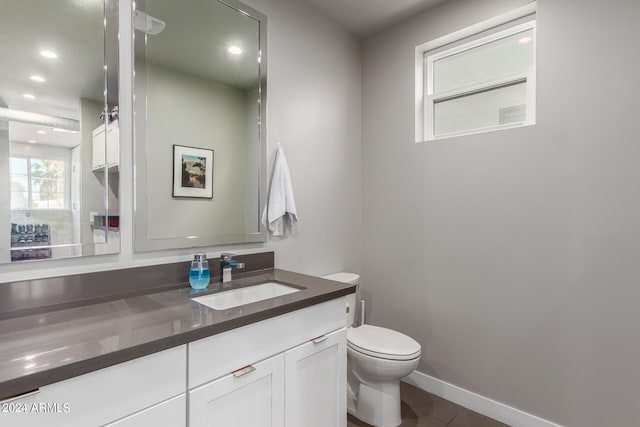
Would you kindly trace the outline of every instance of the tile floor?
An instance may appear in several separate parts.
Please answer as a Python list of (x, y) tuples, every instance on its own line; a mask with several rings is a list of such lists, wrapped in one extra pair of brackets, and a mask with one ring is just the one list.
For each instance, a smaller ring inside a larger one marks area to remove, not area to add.
[[(405, 383), (401, 383), (401, 398), (402, 404), (401, 408), (402, 420), (401, 427), (509, 427), (509, 426), (477, 413)], [(369, 425), (348, 414), (347, 427), (369, 427)]]

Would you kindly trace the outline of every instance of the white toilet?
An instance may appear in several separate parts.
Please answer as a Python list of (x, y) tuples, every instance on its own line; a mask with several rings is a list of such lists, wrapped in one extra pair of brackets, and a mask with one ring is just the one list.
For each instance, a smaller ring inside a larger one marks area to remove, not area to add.
[[(393, 330), (366, 324), (353, 328), (355, 317), (356, 294), (347, 296), (347, 314), (346, 323), (347, 329), (348, 381), (348, 412), (360, 420), (377, 427), (395, 427), (401, 424), (399, 380), (408, 375), (417, 367), (421, 353), (421, 345), (408, 336)], [(357, 285), (360, 276), (352, 273), (336, 273), (323, 278)]]

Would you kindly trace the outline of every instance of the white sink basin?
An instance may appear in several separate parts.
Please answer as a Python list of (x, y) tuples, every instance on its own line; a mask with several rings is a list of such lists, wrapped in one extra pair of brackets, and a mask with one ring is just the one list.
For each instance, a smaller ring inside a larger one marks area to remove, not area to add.
[(216, 310), (223, 310), (284, 295), (300, 291), (300, 289), (273, 282), (269, 282), (261, 284), (231, 290), (191, 299)]

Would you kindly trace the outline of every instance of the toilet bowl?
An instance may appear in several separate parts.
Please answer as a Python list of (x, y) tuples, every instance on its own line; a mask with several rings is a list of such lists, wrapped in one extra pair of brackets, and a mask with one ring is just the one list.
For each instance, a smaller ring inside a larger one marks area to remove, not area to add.
[[(356, 294), (347, 296), (347, 343), (348, 373), (347, 408), (349, 413), (362, 421), (377, 427), (395, 427), (401, 424), (399, 380), (410, 374), (418, 365), (421, 353), (421, 345), (411, 338), (394, 330), (366, 324), (354, 328)], [(354, 284), (358, 283), (359, 275), (348, 273), (336, 273), (323, 278)]]

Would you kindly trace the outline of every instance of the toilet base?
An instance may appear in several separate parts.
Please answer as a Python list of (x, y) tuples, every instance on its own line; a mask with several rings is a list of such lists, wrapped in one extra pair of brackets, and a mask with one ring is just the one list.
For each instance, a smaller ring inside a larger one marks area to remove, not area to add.
[(401, 406), (399, 380), (388, 382), (371, 384), (360, 383), (357, 387), (357, 391), (351, 386), (350, 390), (354, 395), (349, 397), (348, 412), (355, 417), (364, 422), (376, 427), (397, 427), (402, 423), (400, 410)]

